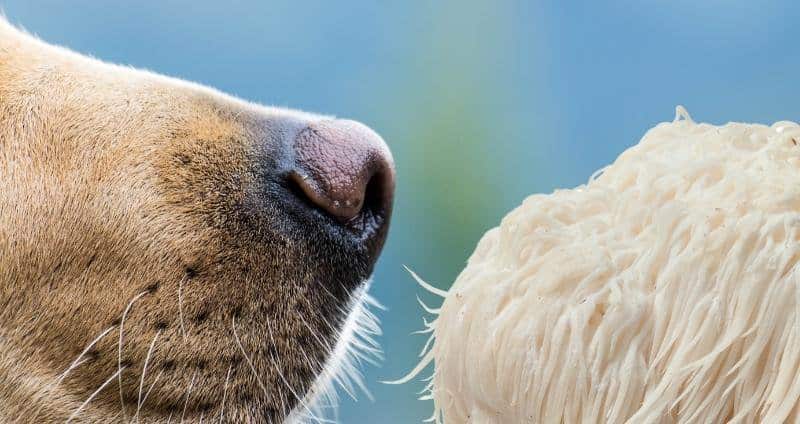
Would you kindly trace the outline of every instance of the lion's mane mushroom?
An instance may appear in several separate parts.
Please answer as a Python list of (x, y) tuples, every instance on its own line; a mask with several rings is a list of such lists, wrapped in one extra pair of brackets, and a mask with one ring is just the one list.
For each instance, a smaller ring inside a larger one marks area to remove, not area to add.
[(659, 124), (609, 166), (594, 175), (586, 185), (528, 198), (483, 237), (462, 273), (448, 293), (434, 323), (430, 325), (434, 340), (421, 365), (434, 360), (434, 374), (429, 390), (435, 402), (435, 418), (449, 423), (712, 422), (782, 422), (798, 420), (800, 400), (800, 125), (781, 121), (770, 126), (733, 123), (720, 126), (695, 123), (680, 106), (673, 122)]

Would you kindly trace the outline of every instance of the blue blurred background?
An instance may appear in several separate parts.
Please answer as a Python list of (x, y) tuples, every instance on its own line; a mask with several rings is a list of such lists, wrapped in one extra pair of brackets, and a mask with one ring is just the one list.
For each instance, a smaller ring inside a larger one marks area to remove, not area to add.
[(399, 173), (396, 213), (386, 249), (376, 271), (373, 294), (386, 305), (381, 342), (387, 359), (381, 366), (364, 369), (374, 401), (343, 399), (340, 415), (342, 423), (415, 423), (431, 415), (431, 404), (415, 400), (422, 382), (389, 387), (378, 381), (400, 377), (415, 365), (424, 337), (409, 334), (421, 328), (423, 313), (414, 296), (436, 303), (402, 270), (405, 263), (437, 287), (448, 288), (481, 235), (528, 194), (584, 183), (594, 170), (608, 163), (656, 123), (672, 119), (675, 104), (684, 104), (696, 119), (718, 123), (734, 120), (769, 122), (784, 119), (800, 120), (800, 45), (800, 2), (695, 0), (577, 2), (476, 0), (406, 1), (158, 1), (144, 2), (0, 0), (8, 19), (47, 40), (108, 60), (201, 82), (254, 101), (321, 112), (361, 120), (380, 132), (393, 150)]

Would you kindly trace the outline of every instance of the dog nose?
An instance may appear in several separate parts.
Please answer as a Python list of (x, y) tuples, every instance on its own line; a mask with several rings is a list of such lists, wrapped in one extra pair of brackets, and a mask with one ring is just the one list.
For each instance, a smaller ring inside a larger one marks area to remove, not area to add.
[(326, 212), (341, 222), (350, 222), (367, 213), (387, 219), (391, 213), (395, 181), (393, 158), (387, 146), (379, 135), (365, 125), (349, 120), (328, 120), (311, 124), (298, 133), (294, 140), (294, 166), (290, 173), (291, 180), (301, 189), (302, 193), (313, 205)]

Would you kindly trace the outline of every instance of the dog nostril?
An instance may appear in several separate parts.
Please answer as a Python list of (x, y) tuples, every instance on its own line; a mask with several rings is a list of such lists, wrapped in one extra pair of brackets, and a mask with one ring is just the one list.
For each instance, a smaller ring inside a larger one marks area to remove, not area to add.
[(315, 123), (307, 127), (297, 135), (294, 141), (295, 157), (294, 169), (289, 174), (290, 181), (298, 187), (301, 195), (307, 199), (314, 205), (330, 214), (341, 222), (347, 222), (358, 216), (364, 209), (387, 217), (391, 210), (394, 187), (394, 165), (390, 151), (380, 136), (367, 127), (357, 122), (346, 120), (334, 120)]

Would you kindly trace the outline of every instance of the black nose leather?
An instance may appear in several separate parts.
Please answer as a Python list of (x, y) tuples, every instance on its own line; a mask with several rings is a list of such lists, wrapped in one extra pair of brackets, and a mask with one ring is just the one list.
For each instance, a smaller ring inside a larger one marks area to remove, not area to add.
[(394, 160), (388, 148), (380, 136), (365, 125), (349, 120), (330, 120), (313, 123), (298, 133), (294, 140), (294, 164), (290, 177), (310, 203), (329, 214), (341, 222), (348, 222), (367, 212), (388, 217), (391, 212), (395, 182)]

